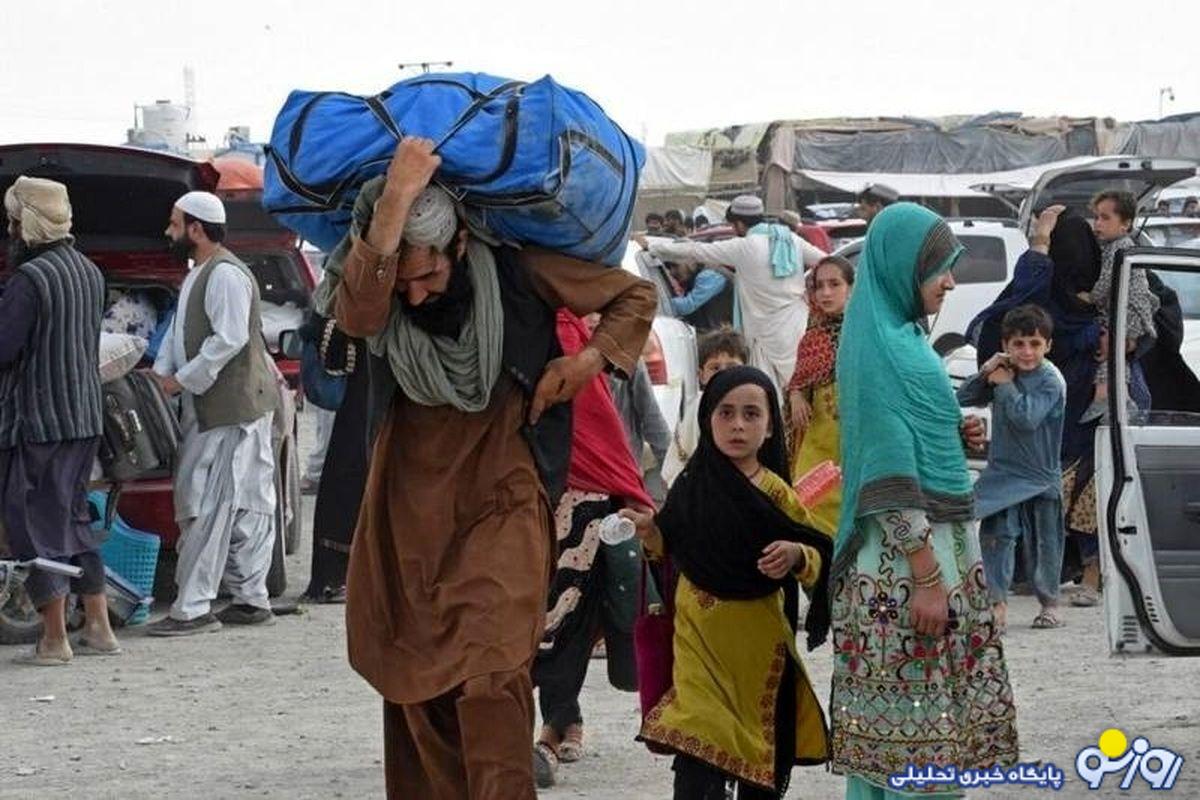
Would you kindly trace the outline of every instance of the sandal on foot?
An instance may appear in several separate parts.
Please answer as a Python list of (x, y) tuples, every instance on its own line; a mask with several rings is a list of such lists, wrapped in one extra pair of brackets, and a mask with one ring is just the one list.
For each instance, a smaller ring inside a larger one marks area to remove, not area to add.
[(1090, 587), (1084, 586), (1077, 591), (1072, 597), (1070, 601), (1071, 605), (1077, 607), (1093, 607), (1099, 605), (1100, 601), (1100, 597), (1098, 592)]
[(1042, 610), (1034, 619), (1031, 627), (1035, 629), (1051, 629), (1064, 627), (1066, 623), (1052, 611)]
[(123, 651), (119, 643), (115, 639), (111, 647), (105, 648), (94, 646), (84, 637), (80, 637), (75, 642), (73, 648), (75, 654), (82, 656), (114, 656), (122, 654)]
[(549, 743), (542, 741), (537, 741), (533, 749), (533, 768), (536, 786), (542, 789), (553, 787), (556, 783), (556, 774), (559, 760), (556, 751)]
[(72, 659), (72, 655), (52, 654), (43, 654), (36, 647), (19, 653), (12, 658), (13, 663), (21, 665), (45, 667), (53, 667), (69, 665)]
[(579, 761), (584, 756), (583, 735), (583, 728), (578, 725), (570, 725), (564, 733), (563, 739), (558, 748), (558, 759), (564, 763), (571, 763)]

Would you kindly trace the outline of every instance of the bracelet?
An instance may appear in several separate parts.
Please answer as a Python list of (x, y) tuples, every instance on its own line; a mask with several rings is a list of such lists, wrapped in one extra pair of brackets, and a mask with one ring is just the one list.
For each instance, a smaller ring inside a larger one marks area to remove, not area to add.
[(932, 588), (938, 585), (941, 581), (942, 573), (940, 565), (938, 565), (927, 575), (919, 578), (914, 576), (914, 585), (918, 588)]

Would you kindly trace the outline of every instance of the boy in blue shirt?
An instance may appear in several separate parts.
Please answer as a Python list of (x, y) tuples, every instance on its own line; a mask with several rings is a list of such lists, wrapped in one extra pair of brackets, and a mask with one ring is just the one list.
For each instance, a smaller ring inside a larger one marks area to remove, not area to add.
[(985, 575), (998, 626), (1006, 626), (1007, 596), (1012, 581), (1017, 541), (1021, 541), (1025, 570), (1042, 608), (1033, 621), (1033, 628), (1057, 628), (1065, 624), (1057, 611), (1065, 534), (1062, 505), (1060, 448), (1064, 422), (1066, 387), (1060, 372), (1045, 358), (1051, 347), (1053, 321), (1047, 311), (1035, 305), (1025, 305), (1010, 310), (1002, 320), (1002, 351), (987, 361), (979, 372), (962, 385), (957, 394), (961, 406), (992, 405), (992, 431), (987, 466), (975, 485), (976, 513), (981, 520), (980, 539)]

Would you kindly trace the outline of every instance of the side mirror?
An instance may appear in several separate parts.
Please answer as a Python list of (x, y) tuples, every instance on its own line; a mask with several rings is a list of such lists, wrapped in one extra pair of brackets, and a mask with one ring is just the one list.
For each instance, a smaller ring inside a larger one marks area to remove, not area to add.
[(286, 358), (290, 360), (296, 360), (301, 357), (302, 347), (302, 342), (297, 331), (293, 330), (285, 330), (280, 333), (279, 340), (279, 349), (281, 354)]

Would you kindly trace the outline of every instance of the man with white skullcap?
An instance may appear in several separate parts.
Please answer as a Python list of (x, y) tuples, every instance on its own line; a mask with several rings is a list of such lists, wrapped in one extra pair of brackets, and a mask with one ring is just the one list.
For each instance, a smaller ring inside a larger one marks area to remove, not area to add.
[[(98, 356), (105, 284), (99, 269), (74, 247), (71, 231), (72, 210), (66, 186), (51, 180), (21, 176), (3, 195), (8, 226), (7, 281), (0, 285), (0, 525), (6, 529), (9, 548), (17, 559), (45, 558), (72, 563), (82, 569), (82, 577), (70, 581), (58, 574), (35, 570), (25, 584), (26, 591), (44, 626), (37, 647), (16, 657), (19, 663), (44, 666), (68, 664), (75, 653), (120, 654), (120, 648), (108, 622), (104, 567), (97, 548), (101, 539), (78, 510), (85, 505), (87, 484), (103, 430)], [(71, 590), (83, 598), (87, 621), (81, 638), (71, 646), (65, 626), (65, 602)]]
[[(223, 623), (248, 626), (274, 623), (266, 586), (276, 532), (272, 420), (279, 393), (263, 340), (259, 288), (251, 269), (224, 247), (226, 212), (220, 199), (208, 192), (192, 191), (179, 198), (172, 209), (166, 232), (171, 253), (181, 260), (191, 259), (192, 266), (181, 287), (176, 314), (161, 344), (153, 369), (165, 393), (182, 394), (181, 441), (175, 468), (175, 513), (181, 534), (177, 547), (177, 597), (166, 617), (148, 627), (148, 635), (183, 636), (219, 629)], [(232, 594), (232, 603), (215, 616), (210, 608), (223, 582)]]
[(787, 386), (795, 367), (797, 346), (806, 329), (808, 316), (804, 270), (814, 266), (826, 254), (797, 235), (785, 225), (765, 222), (763, 201), (752, 194), (735, 197), (727, 211), (726, 220), (732, 227), (734, 236), (720, 241), (699, 242), (687, 240), (647, 242), (644, 237), (633, 237), (653, 254), (665, 261), (727, 266), (733, 271), (736, 298), (735, 326), (741, 330), (751, 353), (751, 364), (765, 371), (779, 388)]
[[(375, 443), (348, 566), (346, 620), (350, 663), (384, 698), (385, 771), (389, 798), (535, 798), (530, 732), (535, 724), (530, 671), (542, 631), (556, 546), (550, 510), (564, 490), (571, 438), (569, 399), (606, 368), (632, 375), (655, 312), (654, 286), (626, 272), (535, 248), (495, 243), (472, 229), (450, 194), (430, 182), (440, 163), (431, 141), (407, 138), (399, 144), (387, 173), (364, 186), (355, 205), (350, 233), (329, 257), (325, 281), (316, 294), (317, 313), (332, 314), (345, 334), (366, 339), (370, 362), (369, 429)], [(556, 309), (565, 305), (578, 314), (603, 313), (590, 344), (578, 355), (564, 358), (556, 337)]]

